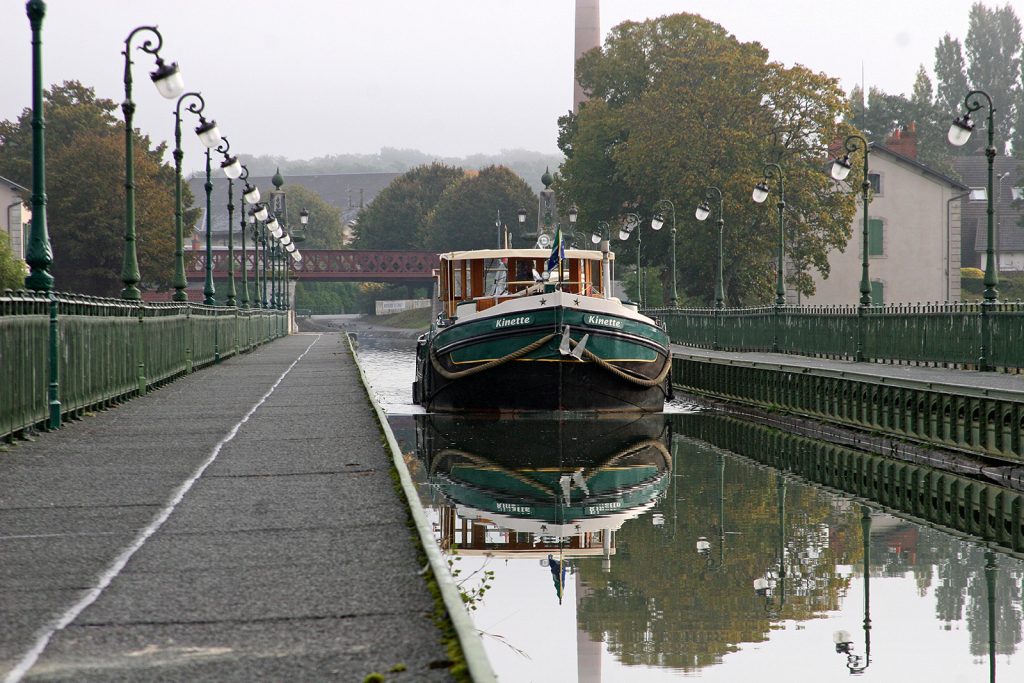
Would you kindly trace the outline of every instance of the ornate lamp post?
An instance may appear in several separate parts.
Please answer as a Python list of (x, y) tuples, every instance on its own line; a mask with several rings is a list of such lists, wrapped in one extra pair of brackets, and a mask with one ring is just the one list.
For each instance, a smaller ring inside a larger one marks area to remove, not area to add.
[(657, 202), (655, 206), (655, 213), (652, 218), (651, 225), (654, 230), (660, 230), (664, 223), (663, 211), (662, 207), (667, 207), (671, 212), (672, 221), (671, 234), (672, 247), (671, 256), (672, 290), (670, 304), (673, 308), (678, 305), (677, 281), (676, 254), (676, 214), (674, 204), (671, 200), (663, 199)]
[(296, 243), (303, 242), (306, 238), (305, 232), (308, 226), (310, 216), (310, 212), (304, 207), (300, 212), (300, 228), (297, 232), (293, 230), (293, 238)]
[(229, 156), (230, 144), (227, 138), (223, 138), (223, 143), (215, 149), (224, 156), (220, 166), (228, 179), (228, 201), (227, 205), (228, 215), (228, 257), (227, 261), (228, 273), (228, 288), (225, 302), (227, 306), (236, 306), (236, 293), (234, 275), (233, 230), (233, 214), (234, 210), (233, 197), (233, 181), (242, 175), (242, 167), (236, 156)]
[(600, 249), (602, 253), (602, 281), (605, 298), (609, 298), (613, 295), (611, 291), (612, 285), (612, 277), (610, 261), (610, 226), (608, 222), (604, 221), (599, 221), (596, 226), (594, 231), (591, 236), (591, 241), (595, 244), (600, 244)]
[[(239, 207), (240, 213), (241, 255), (242, 287), (242, 308), (249, 308), (248, 271), (248, 264), (245, 239), (246, 231), (246, 216), (245, 209), (246, 205), (256, 205), (260, 199), (259, 189), (248, 182), (249, 174), (247, 167), (242, 164), (239, 179), (245, 182)], [(250, 220), (254, 223), (255, 219), (252, 215)]]
[[(277, 241), (283, 236), (283, 231), (276, 217), (272, 213), (269, 219), (265, 225), (265, 231), (269, 234), (270, 242), (271, 291), (269, 305), (270, 308), (279, 308), (279, 291), (280, 285), (278, 271), (278, 250)], [(264, 253), (266, 259), (266, 244), (265, 242)]]
[(175, 292), (172, 299), (179, 302), (188, 301), (186, 276), (184, 270), (184, 242), (182, 198), (182, 174), (181, 170), (183, 155), (181, 144), (181, 108), (186, 99), (192, 98), (196, 100), (187, 106), (186, 110), (199, 116), (199, 124), (195, 130), (206, 149), (220, 145), (221, 137), (215, 121), (207, 121), (202, 114), (206, 103), (198, 92), (186, 92), (178, 98), (175, 109), (175, 146), (173, 152), (175, 164), (175, 272), (173, 282)]
[(981, 310), (982, 318), (982, 336), (979, 363), (979, 370), (990, 371), (995, 369), (991, 358), (992, 342), (991, 316), (998, 299), (998, 265), (995, 260), (994, 241), (993, 167), (996, 150), (994, 143), (994, 115), (995, 111), (991, 97), (986, 92), (979, 90), (972, 90), (965, 97), (964, 103), (967, 110), (965, 114), (955, 119), (948, 130), (948, 141), (955, 146), (962, 146), (969, 140), (975, 125), (970, 116), (974, 112), (979, 110), (984, 104), (988, 108), (988, 142), (985, 152), (987, 159), (987, 224), (986, 265), (984, 277), (985, 288)]
[(53, 262), (51, 245), (48, 235), (46, 215), (45, 166), (45, 147), (41, 47), (41, 30), (46, 11), (45, 3), (41, 0), (30, 0), (26, 6), (32, 37), (32, 144), (33, 154), (32, 218), (26, 260), (31, 269), (24, 282), (27, 289), (44, 292), (49, 300), (49, 341), (48, 427), (55, 430), (61, 426), (61, 404), (59, 400), (59, 349), (57, 309), (57, 300), (53, 293), (54, 279), (49, 270)]
[(775, 321), (773, 325), (773, 331), (772, 352), (779, 352), (778, 335), (779, 319), (779, 311), (785, 304), (784, 265), (785, 243), (784, 220), (785, 199), (784, 192), (784, 177), (781, 167), (775, 163), (766, 163), (763, 169), (763, 179), (755, 187), (752, 193), (752, 199), (757, 203), (763, 203), (767, 198), (771, 190), (769, 180), (777, 177), (779, 201), (777, 203), (779, 222), (779, 235), (777, 253), (777, 281), (775, 307)]
[(858, 310), (858, 331), (855, 354), (855, 362), (864, 362), (865, 320), (866, 310), (871, 304), (871, 289), (869, 275), (869, 219), (868, 212), (870, 183), (869, 178), (869, 165), (870, 145), (865, 138), (857, 134), (852, 134), (846, 138), (844, 145), (845, 153), (843, 157), (835, 160), (831, 168), (831, 177), (838, 181), (844, 181), (848, 176), (852, 167), (849, 154), (863, 148), (863, 177), (861, 186), (863, 215), (862, 256), (862, 274), (860, 284), (860, 300)]
[(151, 39), (146, 39), (139, 49), (155, 56), (156, 68), (150, 76), (159, 93), (167, 99), (176, 99), (184, 90), (184, 85), (177, 63), (167, 65), (159, 55), (159, 51), (162, 46), (162, 36), (154, 26), (140, 26), (132, 31), (126, 39), (123, 54), (125, 59), (124, 76), (125, 99), (121, 106), (125, 119), (125, 152), (126, 162), (125, 185), (126, 190), (125, 201), (126, 214), (125, 235), (125, 247), (122, 271), (122, 280), (125, 285), (121, 293), (121, 298), (128, 300), (141, 300), (141, 294), (137, 286), (140, 280), (140, 276), (136, 250), (133, 136), (134, 131), (132, 123), (135, 105), (131, 98), (132, 84), (131, 65), (131, 40), (141, 32), (149, 32), (156, 38), (156, 46)]
[(724, 309), (723, 249), (724, 215), (724, 200), (721, 190), (715, 186), (705, 187), (705, 197), (695, 210), (695, 216), (698, 221), (705, 221), (711, 213), (710, 201), (717, 198), (718, 202), (718, 217), (717, 221), (718, 233), (717, 267), (716, 272), (715, 301), (715, 309)]

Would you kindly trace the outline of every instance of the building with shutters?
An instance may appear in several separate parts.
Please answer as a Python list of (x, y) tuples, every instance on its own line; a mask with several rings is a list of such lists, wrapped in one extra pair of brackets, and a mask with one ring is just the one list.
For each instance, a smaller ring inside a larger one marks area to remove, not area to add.
[[(897, 131), (882, 145), (872, 144), (869, 165), (869, 180), (872, 186), (872, 198), (868, 207), (868, 261), (873, 304), (960, 301), (961, 231), (961, 213), (971, 200), (970, 187), (917, 161), (915, 132), (912, 126), (907, 130)], [(862, 272), (863, 210), (858, 193), (858, 208), (852, 225), (851, 238), (843, 251), (829, 253), (830, 273), (826, 279), (815, 272), (816, 293), (798, 302), (807, 305), (855, 305), (859, 303)], [(856, 191), (844, 183), (840, 191)]]

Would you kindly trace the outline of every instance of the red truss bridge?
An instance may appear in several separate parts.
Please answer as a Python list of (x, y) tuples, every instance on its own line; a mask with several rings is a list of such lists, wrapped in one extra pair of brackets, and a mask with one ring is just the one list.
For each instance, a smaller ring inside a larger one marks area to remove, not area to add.
[[(438, 264), (437, 252), (419, 251), (315, 250), (301, 250), (302, 260), (296, 263), (289, 258), (291, 275), (299, 280), (324, 281), (401, 282), (431, 280), (433, 270)], [(186, 253), (186, 273), (188, 281), (203, 281), (205, 277), (205, 251), (195, 251), (190, 254)], [(213, 274), (216, 279), (226, 279), (228, 255), (224, 250), (213, 251)], [(241, 277), (241, 251), (236, 249), (234, 272), (236, 278)], [(253, 271), (254, 254), (247, 250), (246, 257), (250, 278)]]

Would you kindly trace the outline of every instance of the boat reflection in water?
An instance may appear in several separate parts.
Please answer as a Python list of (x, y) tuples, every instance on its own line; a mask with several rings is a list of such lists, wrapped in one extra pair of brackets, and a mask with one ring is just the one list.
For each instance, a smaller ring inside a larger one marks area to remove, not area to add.
[(561, 599), (568, 559), (600, 555), (608, 567), (615, 552), (615, 532), (627, 521), (653, 507), (670, 479), (672, 467), (669, 426), (662, 415), (641, 415), (582, 419), (496, 418), (477, 415), (417, 415), (417, 448), (430, 484), (445, 500), (439, 507), (439, 541), (444, 549), (457, 548), (460, 555), (489, 555), (498, 557), (535, 558), (550, 570), (557, 596)]

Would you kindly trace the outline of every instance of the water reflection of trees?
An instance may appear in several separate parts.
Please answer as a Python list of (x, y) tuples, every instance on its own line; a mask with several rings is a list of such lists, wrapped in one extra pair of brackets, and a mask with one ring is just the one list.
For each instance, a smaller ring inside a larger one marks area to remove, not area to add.
[[(694, 670), (717, 662), (741, 643), (762, 641), (781, 621), (810, 619), (837, 608), (849, 581), (835, 571), (837, 562), (829, 543), (830, 527), (859, 538), (858, 519), (846, 516), (837, 519), (825, 496), (806, 486), (788, 486), (776, 473), (730, 457), (723, 473), (718, 456), (695, 442), (675, 441), (676, 478), (659, 508), (666, 521), (660, 526), (638, 522), (625, 525), (617, 536), (619, 554), (607, 574), (595, 563), (580, 562), (581, 578), (592, 592), (578, 607), (579, 624), (625, 663)], [(724, 540), (725, 546), (699, 555), (694, 542), (703, 535), (715, 546)], [(775, 584), (761, 595), (754, 591), (754, 580), (771, 576)]]
[[(646, 517), (624, 525), (617, 535), (619, 555), (605, 573), (596, 562), (579, 562), (579, 573), (588, 595), (578, 606), (578, 625), (624, 663), (694, 670), (718, 663), (741, 644), (760, 642), (786, 621), (813, 619), (838, 608), (852, 581), (862, 580), (864, 552), (860, 505), (784, 477), (743, 458), (718, 453), (702, 443), (678, 439), (674, 443), (675, 479), (652, 516), (664, 521), (656, 526)], [(934, 590), (936, 619), (947, 629), (965, 627), (970, 635), (970, 655), (982, 658), (990, 653), (988, 586), (986, 582), (986, 552), (992, 567), (996, 654), (1013, 654), (1022, 638), (1021, 613), (1024, 573), (1019, 562), (953, 535), (875, 511), (870, 539), (871, 577), (912, 577), (921, 597)], [(769, 579), (770, 589), (754, 592), (754, 581)], [(701, 538), (701, 553), (694, 545)]]

